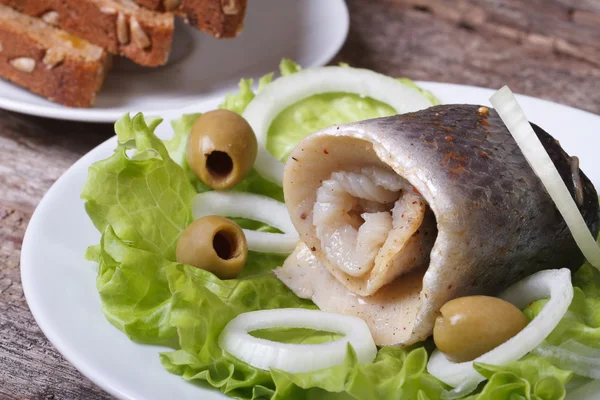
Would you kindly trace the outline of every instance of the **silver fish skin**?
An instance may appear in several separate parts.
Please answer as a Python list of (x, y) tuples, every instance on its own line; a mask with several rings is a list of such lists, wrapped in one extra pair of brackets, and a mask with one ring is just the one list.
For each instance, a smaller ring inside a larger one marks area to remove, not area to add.
[[(555, 205), (496, 112), (491, 108), (483, 113), (478, 105), (441, 105), (417, 112), (330, 127), (306, 138), (294, 149), (285, 168), (284, 191), (292, 219), (303, 240), (324, 265), (318, 243), (308, 228), (311, 206), (309, 186), (313, 184), (301, 171), (310, 163), (316, 163), (334, 173), (336, 163), (327, 163), (327, 156), (350, 140), (358, 138), (354, 156), (359, 167), (368, 165), (369, 157), (363, 157), (359, 151), (373, 151), (378, 159), (410, 183), (424, 198), (435, 215), (438, 232), (423, 279), (421, 302), (410, 337), (398, 344), (410, 344), (424, 339), (431, 334), (436, 314), (443, 304), (456, 297), (478, 294), (494, 295), (515, 282), (540, 270), (567, 267), (574, 271), (583, 263), (584, 259)], [(536, 125), (531, 124), (575, 199), (576, 195), (570, 158), (550, 135)], [(583, 195), (578, 205), (592, 234), (597, 237), (600, 218), (597, 193), (589, 179), (579, 170)], [(323, 179), (316, 172), (313, 179)], [(352, 157), (344, 155), (346, 161)]]

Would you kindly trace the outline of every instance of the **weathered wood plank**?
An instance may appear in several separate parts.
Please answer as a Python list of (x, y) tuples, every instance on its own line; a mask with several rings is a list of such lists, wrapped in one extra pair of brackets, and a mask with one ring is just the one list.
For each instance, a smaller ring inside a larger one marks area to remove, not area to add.
[(0, 366), (0, 398), (55, 399), (86, 399), (97, 400), (111, 398), (86, 379), (68, 363), (64, 359), (48, 342), (35, 323), (31, 315), (26, 308), (0, 303)]
[(82, 376), (51, 345), (37, 326), (26, 304), (21, 285), (19, 263), (21, 242), (28, 222), (36, 205), (53, 182), (77, 159), (112, 134), (112, 126), (69, 123), (28, 117), (0, 111), (0, 399), (84, 399), (97, 400), (111, 398)]
[(581, 10), (588, 11), (593, 13), (600, 14), (600, 1), (596, 0), (553, 0), (553, 2), (560, 4), (566, 7), (571, 8), (575, 10)]
[[(590, 16), (595, 14), (566, 5), (551, 1), (537, 0), (524, 2), (517, 0), (485, 0), (476, 2), (471, 0), (472, 4), (486, 9), (489, 22), (502, 24), (516, 28), (524, 32), (535, 33), (549, 37), (563, 39), (575, 45), (589, 46), (600, 50), (600, 31), (599, 26), (578, 23), (584, 15)], [(573, 17), (577, 10), (578, 14), (577, 22)]]
[(407, 76), (416, 79), (458, 83), (497, 88), (508, 84), (514, 91), (563, 103), (598, 113), (600, 112), (600, 69), (575, 57), (557, 54), (526, 42), (520, 42), (461, 24), (440, 18), (432, 13), (406, 6), (405, 0), (371, 2), (369, 8), (350, 1), (352, 27), (349, 39), (337, 59), (358, 66), (374, 69), (390, 75)]
[(589, 11), (573, 8), (557, 2), (540, 0), (524, 2), (517, 0), (396, 0), (396, 3), (430, 13), (449, 22), (493, 36), (507, 37), (520, 43), (527, 42), (531, 46), (547, 52), (555, 52), (584, 60), (600, 67), (600, 24), (595, 23), (600, 15)]

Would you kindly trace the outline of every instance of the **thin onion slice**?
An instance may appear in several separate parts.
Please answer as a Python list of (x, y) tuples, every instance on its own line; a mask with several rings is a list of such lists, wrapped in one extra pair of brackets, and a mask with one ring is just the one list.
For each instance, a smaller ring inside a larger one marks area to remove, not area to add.
[(571, 275), (568, 269), (541, 271), (514, 284), (499, 296), (521, 309), (536, 300), (551, 297), (536, 318), (529, 323), (523, 330), (506, 342), (472, 361), (460, 363), (454, 363), (450, 361), (438, 350), (434, 350), (427, 367), (429, 373), (450, 386), (457, 387), (456, 391), (462, 391), (466, 388), (475, 388), (477, 384), (486, 379), (472, 368), (474, 362), (496, 365), (502, 365), (518, 360), (539, 346), (558, 324), (567, 311), (573, 297), (573, 287), (571, 281)]
[(216, 215), (245, 218), (263, 222), (280, 230), (286, 233), (296, 233), (295, 227), (292, 223), (287, 209), (285, 204), (266, 196), (243, 192), (226, 192), (210, 191), (196, 195), (192, 202), (192, 210), (194, 218), (199, 218), (208, 215)]
[(598, 395), (600, 392), (600, 381), (594, 380), (578, 388), (571, 392), (567, 393), (565, 400), (598, 400)]
[(255, 165), (256, 170), (266, 179), (282, 186), (283, 172), (283, 163), (276, 159), (266, 150), (268, 130), (275, 117), (285, 109), (301, 100), (317, 94), (336, 92), (351, 93), (375, 99), (388, 105), (399, 113), (412, 112), (427, 108), (433, 104), (416, 89), (404, 85), (395, 79), (369, 70), (343, 67), (330, 66), (306, 69), (294, 74), (279, 78), (265, 87), (248, 105), (242, 115), (252, 127), (257, 137), (259, 148)]
[[(292, 373), (309, 372), (334, 366), (343, 363), (347, 350), (347, 344), (351, 345), (356, 353), (359, 363), (369, 363), (373, 361), (377, 353), (377, 349), (366, 323), (362, 320), (356, 317), (314, 310), (291, 308), (285, 309), (264, 310), (240, 314), (227, 325), (219, 337), (219, 344), (221, 348), (241, 360), (257, 368), (265, 370), (272, 368)], [(251, 336), (248, 332), (268, 328), (307, 328), (341, 334), (345, 336), (335, 341), (317, 344), (291, 344), (276, 342)]]
[(546, 342), (543, 343), (534, 350), (535, 353), (553, 361), (559, 368), (572, 371), (579, 375), (590, 378), (600, 380), (600, 350), (595, 348), (590, 347), (575, 341), (570, 340), (559, 346), (553, 346)]
[(192, 202), (192, 214), (195, 219), (210, 215), (216, 215), (230, 217), (244, 218), (262, 222), (281, 230), (284, 234), (256, 231), (243, 229), (249, 250), (261, 252), (276, 253), (291, 253), (296, 246), (299, 239), (298, 235), (291, 221), (285, 204), (268, 197), (249, 193), (237, 192), (221, 192), (211, 191), (196, 195)]
[(554, 164), (533, 129), (515, 97), (508, 87), (504, 86), (489, 99), (514, 138), (525, 157), (534, 171), (540, 179), (563, 217), (575, 241), (585, 257), (591, 264), (600, 270), (600, 247), (589, 230), (577, 206)]
[(243, 229), (245, 235), (249, 250), (266, 253), (274, 253), (287, 254), (292, 253), (298, 244), (299, 239), (298, 235), (290, 234), (282, 234)]

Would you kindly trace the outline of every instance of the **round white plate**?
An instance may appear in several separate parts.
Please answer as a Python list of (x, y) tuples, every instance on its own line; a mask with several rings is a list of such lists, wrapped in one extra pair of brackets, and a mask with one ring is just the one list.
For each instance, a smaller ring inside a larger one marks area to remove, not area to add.
[[(92, 163), (110, 156), (117, 143), (115, 136), (90, 152), (73, 165), (52, 187), (40, 203), (29, 224), (22, 247), (21, 263), (23, 288), (30, 308), (40, 328), (60, 352), (82, 373), (109, 393), (123, 399), (226, 399), (216, 391), (195, 386), (164, 370), (159, 361), (158, 353), (164, 348), (135, 344), (106, 320), (101, 312), (101, 304), (95, 285), (96, 274), (95, 265), (84, 260), (84, 252), (89, 245), (99, 243), (100, 236), (86, 215), (82, 201), (79, 196), (87, 175), (87, 169)], [(600, 171), (597, 160), (597, 150), (600, 146), (600, 136), (595, 128), (600, 125), (600, 116), (558, 104), (525, 96), (517, 96), (530, 120), (538, 124), (557, 138), (568, 153), (581, 157), (581, 167), (596, 186), (600, 188)], [(421, 82), (422, 87), (429, 89), (445, 103), (489, 104), (488, 99), (494, 90), (457, 85)], [(166, 121), (158, 128), (159, 136), (169, 138), (168, 120), (180, 116), (171, 112), (164, 115)]]
[(250, 2), (247, 12), (244, 31), (237, 39), (216, 39), (183, 23), (178, 21), (171, 58), (168, 65), (158, 68), (146, 68), (138, 66), (125, 59), (115, 58), (115, 67), (109, 74), (94, 108), (86, 109), (68, 108), (46, 100), (0, 78), (0, 108), (18, 112), (52, 118), (94, 122), (114, 122), (128, 111), (140, 111), (150, 114), (162, 113), (166, 110), (176, 110), (197, 102), (199, 111), (215, 108), (227, 92), (235, 91), (240, 77), (257, 78), (274, 70), (282, 58), (291, 58), (304, 67), (324, 65), (339, 51), (347, 36), (349, 25), (348, 10), (343, 0), (261, 0)]

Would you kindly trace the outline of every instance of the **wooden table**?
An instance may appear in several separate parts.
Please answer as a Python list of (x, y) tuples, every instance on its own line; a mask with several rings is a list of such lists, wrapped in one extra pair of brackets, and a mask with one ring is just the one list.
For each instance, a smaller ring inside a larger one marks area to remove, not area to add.
[[(407, 76), (415, 79), (458, 83), (497, 88), (507, 83), (514, 91), (562, 103), (600, 114), (600, 0), (485, 0), (481, 1), (469, 0), (349, 0), (351, 27), (347, 42), (336, 59), (396, 76)], [(0, 399), (105, 399), (110, 397), (78, 373), (52, 346), (37, 327), (24, 299), (20, 278), (19, 264), (21, 241), (34, 208), (52, 183), (77, 159), (113, 134), (111, 126), (55, 121), (0, 111)]]

